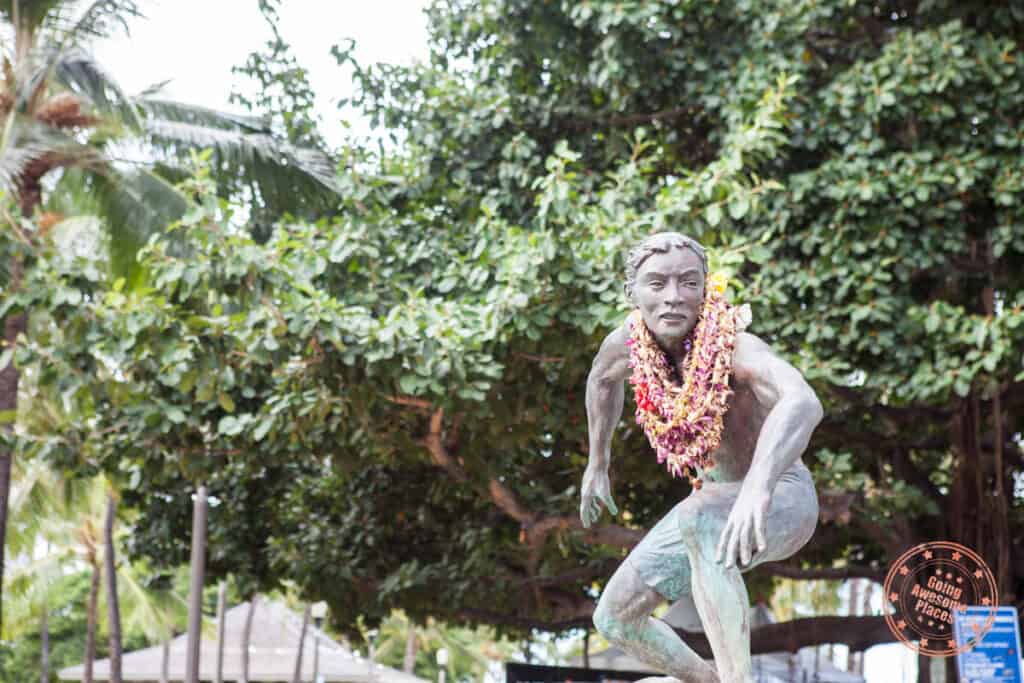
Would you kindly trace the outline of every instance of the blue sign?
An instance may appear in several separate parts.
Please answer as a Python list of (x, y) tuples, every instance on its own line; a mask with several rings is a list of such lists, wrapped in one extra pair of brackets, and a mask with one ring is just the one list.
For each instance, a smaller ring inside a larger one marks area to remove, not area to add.
[[(971, 649), (957, 654), (959, 678), (963, 683), (1024, 683), (1021, 666), (1021, 643), (1017, 610), (1011, 606), (1002, 606), (997, 608), (994, 620), (982, 639)], [(968, 606), (965, 613), (953, 610), (954, 622), (954, 635), (958, 647), (963, 646), (976, 637), (976, 628), (983, 629), (992, 612), (991, 607), (977, 606)]]

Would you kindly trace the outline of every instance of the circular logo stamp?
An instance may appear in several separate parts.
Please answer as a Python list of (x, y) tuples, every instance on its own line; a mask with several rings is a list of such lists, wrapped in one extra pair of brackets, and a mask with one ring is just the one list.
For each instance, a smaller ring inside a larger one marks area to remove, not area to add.
[[(898, 639), (920, 654), (941, 657), (951, 656), (972, 649), (987, 633), (995, 619), (998, 602), (997, 584), (992, 573), (979, 555), (965, 546), (953, 542), (937, 541), (918, 545), (905, 552), (891, 566), (884, 584), (884, 596), (893, 609), (885, 614), (886, 622)], [(989, 607), (983, 626), (973, 623), (970, 629), (974, 635), (958, 647), (953, 630), (954, 613), (965, 613), (967, 605)]]

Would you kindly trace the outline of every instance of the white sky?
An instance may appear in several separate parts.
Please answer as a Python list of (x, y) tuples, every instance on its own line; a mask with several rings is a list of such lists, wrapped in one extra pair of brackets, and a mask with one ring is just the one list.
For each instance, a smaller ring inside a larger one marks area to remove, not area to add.
[[(222, 110), (235, 110), (227, 104), (233, 86), (247, 86), (246, 80), (231, 74), (231, 67), (243, 64), (250, 52), (261, 50), (271, 34), (254, 0), (140, 0), (140, 6), (147, 18), (130, 23), (131, 37), (105, 40), (94, 47), (98, 59), (130, 95), (165, 80), (172, 80), (163, 92), (172, 99)], [(336, 145), (345, 134), (336, 100), (352, 95), (353, 89), (350, 73), (338, 66), (329, 49), (351, 37), (356, 40), (355, 56), (362, 65), (375, 62), (406, 64), (427, 58), (425, 0), (284, 0), (279, 12), (279, 30), (300, 64), (308, 70), (311, 84), (318, 97), (317, 107), (328, 142)], [(353, 133), (362, 135), (369, 132), (367, 121), (350, 121)]]
[[(144, 0), (140, 3), (147, 18), (131, 23), (131, 37), (111, 39), (95, 45), (96, 56), (128, 93), (136, 93), (153, 84), (170, 79), (164, 91), (168, 98), (217, 109), (232, 110), (227, 100), (233, 88), (246, 83), (231, 74), (231, 67), (243, 64), (249, 53), (261, 49), (271, 33), (253, 0)], [(330, 53), (331, 47), (351, 37), (357, 41), (355, 56), (361, 64), (380, 62), (406, 64), (427, 58), (425, 0), (284, 0), (280, 9), (280, 32), (300, 64), (308, 70), (311, 84), (318, 97), (317, 108), (328, 142), (338, 144), (346, 133), (336, 101), (353, 93), (350, 74), (337, 65)], [(871, 648), (865, 661), (867, 683), (892, 683), (916, 680), (916, 656), (900, 643)], [(367, 121), (350, 120), (351, 132), (362, 136), (370, 133)]]

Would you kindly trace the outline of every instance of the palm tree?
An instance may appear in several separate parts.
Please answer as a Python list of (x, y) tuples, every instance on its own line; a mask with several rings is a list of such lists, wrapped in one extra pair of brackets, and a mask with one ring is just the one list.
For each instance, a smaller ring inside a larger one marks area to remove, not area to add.
[[(211, 165), (225, 193), (242, 193), (257, 206), (329, 206), (334, 192), (334, 167), (324, 153), (282, 142), (262, 119), (231, 115), (160, 99), (155, 89), (130, 98), (88, 53), (89, 42), (126, 26), (127, 19), (140, 15), (134, 0), (0, 0), (0, 34), (14, 39), (0, 41), (0, 194), (11, 199), (24, 218), (32, 219), (48, 202), (43, 179), (57, 174), (57, 197), (87, 199), (109, 235), (110, 266), (133, 282), (141, 277), (134, 260), (137, 247), (150, 235), (183, 214), (192, 201), (174, 188), (177, 164), (190, 150), (212, 149)], [(3, 321), (3, 344), (0, 348), (0, 418), (16, 413), (19, 375), (8, 354), (26, 327), (26, 312), (14, 310)], [(0, 448), (0, 586), (2, 579), (12, 454)], [(9, 292), (19, 291), (25, 259), (17, 255), (0, 265), (0, 285)], [(5, 209), (3, 218), (11, 239), (30, 252), (38, 236)], [(148, 163), (125, 163), (124, 150), (141, 152)], [(0, 428), (10, 430), (10, 419), (3, 418)], [(45, 228), (52, 220), (38, 221)]]
[[(443, 648), (449, 652), (446, 669), (448, 680), (481, 679), (492, 663), (507, 658), (515, 651), (515, 644), (497, 637), (493, 629), (486, 627), (471, 628), (450, 626), (429, 617), (423, 625), (417, 625), (403, 611), (395, 610), (380, 626), (372, 640), (374, 660), (392, 666), (399, 666), (411, 673), (409, 666), (419, 660), (419, 669), (416, 674), (429, 680), (437, 680), (436, 659), (434, 653)], [(430, 654), (419, 658), (417, 654)]]
[[(91, 585), (86, 608), (87, 624), (84, 680), (91, 681), (91, 670), (96, 651), (96, 633), (103, 619), (102, 602), (107, 602), (107, 631), (112, 631), (109, 595), (100, 595), (101, 578), (107, 559), (105, 531), (110, 508), (110, 485), (101, 478), (68, 481), (39, 460), (19, 459), (15, 466), (11, 503), (11, 528), (10, 545), (16, 568), (6, 579), (6, 588), (19, 608), (13, 612), (14, 619), (5, 623), (2, 637), (13, 640), (38, 624), (49, 586), (74, 569), (91, 572)], [(149, 572), (144, 566), (121, 562), (115, 566), (118, 598), (117, 620), (123, 620), (125, 633), (143, 633), (150, 641), (167, 640), (174, 624), (183, 618), (185, 601), (172, 591), (155, 591), (146, 586)], [(117, 546), (121, 537), (112, 535), (108, 540)]]
[(123, 652), (122, 644), (121, 617), (118, 592), (114, 535), (114, 524), (116, 512), (116, 505), (113, 493), (108, 493), (106, 503), (106, 510), (104, 524), (104, 573), (106, 578), (109, 630), (110, 652), (110, 683), (122, 683), (121, 661)]

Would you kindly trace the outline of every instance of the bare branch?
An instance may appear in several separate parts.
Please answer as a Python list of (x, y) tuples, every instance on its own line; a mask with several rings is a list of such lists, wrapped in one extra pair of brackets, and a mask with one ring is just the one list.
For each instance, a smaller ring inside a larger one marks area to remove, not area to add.
[(780, 562), (769, 562), (758, 566), (756, 570), (772, 575), (801, 580), (843, 580), (857, 578), (866, 578), (881, 583), (885, 580), (886, 572), (882, 569), (864, 566), (854, 566), (831, 568), (802, 568)]
[(396, 404), (414, 407), (424, 410), (433, 410), (433, 405), (427, 400), (418, 398), (400, 395), (388, 396), (385, 397), (388, 401)]
[(541, 363), (558, 363), (566, 361), (564, 357), (554, 356), (537, 355), (519, 352), (511, 354), (516, 357)]

